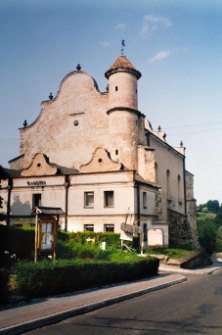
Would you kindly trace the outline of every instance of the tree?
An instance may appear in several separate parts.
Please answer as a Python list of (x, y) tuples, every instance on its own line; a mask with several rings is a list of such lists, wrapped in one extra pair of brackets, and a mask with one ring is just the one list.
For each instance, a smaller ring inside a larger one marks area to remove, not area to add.
[(217, 228), (220, 228), (218, 227), (222, 226), (222, 209), (220, 209), (220, 212), (219, 210), (214, 220), (214, 222)]
[(216, 214), (220, 209), (219, 201), (217, 200), (209, 200), (208, 202), (204, 204), (199, 204), (201, 205), (197, 206), (197, 211), (202, 213), (203, 209), (207, 209), (208, 211)]
[(207, 219), (203, 220), (199, 220), (197, 226), (198, 227), (199, 241), (201, 246), (204, 247), (206, 252), (211, 255), (216, 249), (216, 248), (217, 228), (213, 220)]
[(220, 209), (220, 206), (218, 200), (210, 200), (206, 203), (208, 210), (208, 211), (212, 212), (216, 214)]
[(216, 245), (217, 243), (217, 251), (218, 251), (222, 252), (222, 226), (220, 227), (219, 228), (217, 234)]

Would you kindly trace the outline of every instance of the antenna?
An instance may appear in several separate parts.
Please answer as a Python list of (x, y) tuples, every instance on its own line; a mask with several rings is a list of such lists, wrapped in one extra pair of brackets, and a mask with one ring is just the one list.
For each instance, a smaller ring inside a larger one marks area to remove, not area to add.
[(125, 40), (122, 40), (121, 45), (121, 55), (123, 55), (125, 44)]

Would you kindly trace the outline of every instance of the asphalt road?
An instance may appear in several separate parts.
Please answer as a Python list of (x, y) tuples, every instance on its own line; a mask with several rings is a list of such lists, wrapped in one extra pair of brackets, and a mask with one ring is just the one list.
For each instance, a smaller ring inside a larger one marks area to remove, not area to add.
[(60, 323), (45, 327), (26, 333), (30, 335), (51, 335), (63, 334), (67, 335), (71, 334), (86, 335), (121, 335), (137, 334), (140, 335), (151, 334), (155, 335), (176, 334), (187, 334), (191, 335), (204, 334), (222, 335), (222, 269), (211, 275), (186, 275), (188, 281), (181, 284), (177, 285), (117, 304), (83, 315), (68, 319)]

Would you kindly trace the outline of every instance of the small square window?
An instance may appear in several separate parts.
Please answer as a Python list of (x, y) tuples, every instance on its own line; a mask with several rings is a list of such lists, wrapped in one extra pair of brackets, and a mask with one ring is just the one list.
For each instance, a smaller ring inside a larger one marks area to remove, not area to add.
[(143, 208), (147, 208), (147, 192), (143, 192)]
[(89, 231), (94, 232), (94, 224), (85, 224), (84, 227), (84, 231)]
[(41, 194), (33, 194), (32, 199), (33, 208), (41, 206)]
[(104, 194), (104, 207), (114, 207), (114, 191), (105, 191)]
[(104, 227), (104, 232), (114, 232), (114, 224), (105, 224)]
[(93, 208), (94, 206), (94, 192), (85, 192), (84, 195), (84, 203), (85, 207), (88, 207)]

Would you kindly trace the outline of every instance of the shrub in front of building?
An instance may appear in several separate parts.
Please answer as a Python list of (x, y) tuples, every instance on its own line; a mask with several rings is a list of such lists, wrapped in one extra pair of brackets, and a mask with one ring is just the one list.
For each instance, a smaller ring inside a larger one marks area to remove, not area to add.
[(34, 228), (27, 229), (23, 229), (12, 226), (0, 226), (0, 267), (5, 267), (10, 268), (13, 264), (15, 259), (18, 260), (32, 260), (34, 252)]
[[(120, 243), (121, 245), (120, 238), (120, 234), (116, 233), (108, 232), (109, 233), (83, 232), (79, 232), (73, 233), (73, 232), (68, 234), (68, 240), (71, 240), (77, 243), (85, 244), (86, 243), (88, 238), (95, 239), (95, 245), (101, 245), (102, 242), (106, 242), (107, 246), (115, 246), (116, 248), (120, 248)], [(134, 249), (138, 251), (140, 246), (140, 241), (138, 236), (134, 236), (132, 242), (127, 242), (128, 245)]]
[(87, 239), (94, 239), (94, 244), (98, 245), (102, 243), (102, 242), (106, 242), (108, 246), (109, 245), (115, 245), (117, 248), (120, 244), (120, 234), (114, 233), (100, 233), (92, 232), (86, 231), (88, 232), (72, 232), (68, 234), (69, 236), (69, 240), (71, 240), (75, 242), (75, 243), (79, 243), (83, 244), (87, 243)]
[(0, 305), (4, 304), (6, 302), (9, 290), (9, 275), (8, 271), (4, 268), (0, 268)]
[(90, 260), (92, 261), (82, 260), (69, 261), (65, 260), (54, 262), (45, 261), (37, 263), (18, 263), (15, 270), (16, 272), (17, 282), (18, 288), (23, 295), (27, 297), (42, 297), (65, 293), (107, 285), (120, 282), (131, 281), (156, 275), (158, 270), (159, 260), (150, 257), (113, 262)]
[(57, 259), (79, 259), (77, 258), (85, 259), (89, 259), (96, 258), (101, 259), (102, 257), (103, 250), (97, 245), (91, 243), (87, 243), (83, 244), (75, 242), (74, 240), (70, 240), (67, 242), (59, 240), (58, 239), (57, 246)]
[[(120, 234), (112, 233), (79, 232), (75, 233), (70, 233), (62, 231), (58, 231), (58, 237), (57, 258), (67, 259), (76, 258), (85, 258), (89, 257), (92, 258), (96, 254), (101, 259), (108, 255), (102, 254), (101, 255), (100, 248), (102, 242), (106, 242), (107, 247), (113, 247), (120, 251)], [(20, 228), (13, 226), (0, 226), (0, 267), (5, 267), (10, 268), (16, 261), (32, 261), (34, 257), (34, 245), (35, 233), (34, 228)], [(134, 237), (133, 242), (127, 242), (131, 247), (138, 251), (139, 247), (139, 237)], [(40, 259), (48, 256), (48, 254), (46, 253), (39, 256)], [(87, 242), (87, 238), (93, 239), (95, 242)]]

